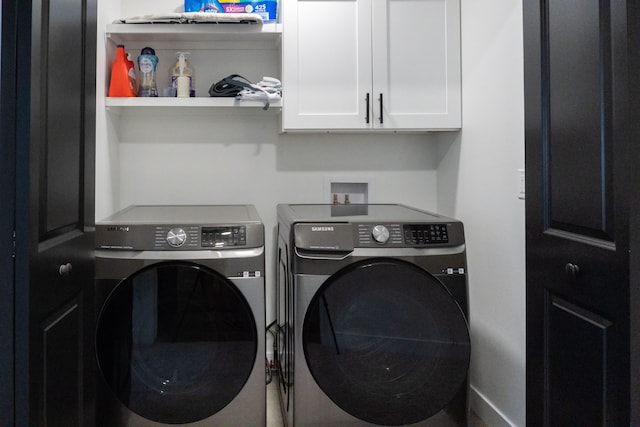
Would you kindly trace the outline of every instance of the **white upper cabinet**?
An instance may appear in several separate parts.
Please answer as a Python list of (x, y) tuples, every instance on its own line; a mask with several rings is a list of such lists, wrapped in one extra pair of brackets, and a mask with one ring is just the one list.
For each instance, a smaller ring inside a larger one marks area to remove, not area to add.
[(452, 130), (461, 128), (460, 27), (460, 0), (287, 0), (282, 3), (283, 29), (283, 131), (305, 131), (402, 130), (411, 131)]

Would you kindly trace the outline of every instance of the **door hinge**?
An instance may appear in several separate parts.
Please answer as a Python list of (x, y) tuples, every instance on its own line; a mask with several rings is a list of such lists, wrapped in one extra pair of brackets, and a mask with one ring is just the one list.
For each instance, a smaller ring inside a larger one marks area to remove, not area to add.
[(16, 257), (16, 232), (17, 231), (13, 230), (13, 234), (12, 249), (12, 258), (15, 259)]

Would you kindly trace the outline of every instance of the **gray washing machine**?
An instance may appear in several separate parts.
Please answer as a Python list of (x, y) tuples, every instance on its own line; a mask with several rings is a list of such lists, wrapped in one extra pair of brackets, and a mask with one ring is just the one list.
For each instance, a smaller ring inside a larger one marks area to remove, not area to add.
[(96, 398), (96, 424), (100, 426), (159, 426), (186, 424), (195, 426), (226, 425), (264, 426), (266, 422), (265, 369), (265, 336), (264, 227), (254, 207), (249, 205), (220, 205), (216, 206), (132, 206), (96, 224), (96, 300), (95, 349), (98, 371)]
[(467, 321), (468, 313), (466, 257), (463, 225), (460, 221), (400, 205), (353, 205), (278, 205), (278, 234), (277, 311), (279, 330), (277, 342), (280, 400), (283, 416), (288, 426), (354, 426), (359, 425), (468, 426), (468, 373), (470, 358), (470, 341)]

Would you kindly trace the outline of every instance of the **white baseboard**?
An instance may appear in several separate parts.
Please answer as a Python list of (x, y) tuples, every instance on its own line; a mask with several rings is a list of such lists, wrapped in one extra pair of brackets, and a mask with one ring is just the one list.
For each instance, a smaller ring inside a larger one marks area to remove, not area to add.
[(481, 393), (471, 385), (470, 389), (470, 407), (485, 423), (489, 427), (515, 427), (515, 424), (513, 423), (503, 414)]

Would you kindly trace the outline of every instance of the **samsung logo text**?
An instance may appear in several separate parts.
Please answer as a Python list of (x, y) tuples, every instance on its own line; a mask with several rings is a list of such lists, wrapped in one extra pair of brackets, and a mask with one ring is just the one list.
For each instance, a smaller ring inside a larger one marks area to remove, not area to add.
[(332, 232), (334, 231), (334, 227), (332, 226), (312, 226), (311, 229), (312, 232)]

